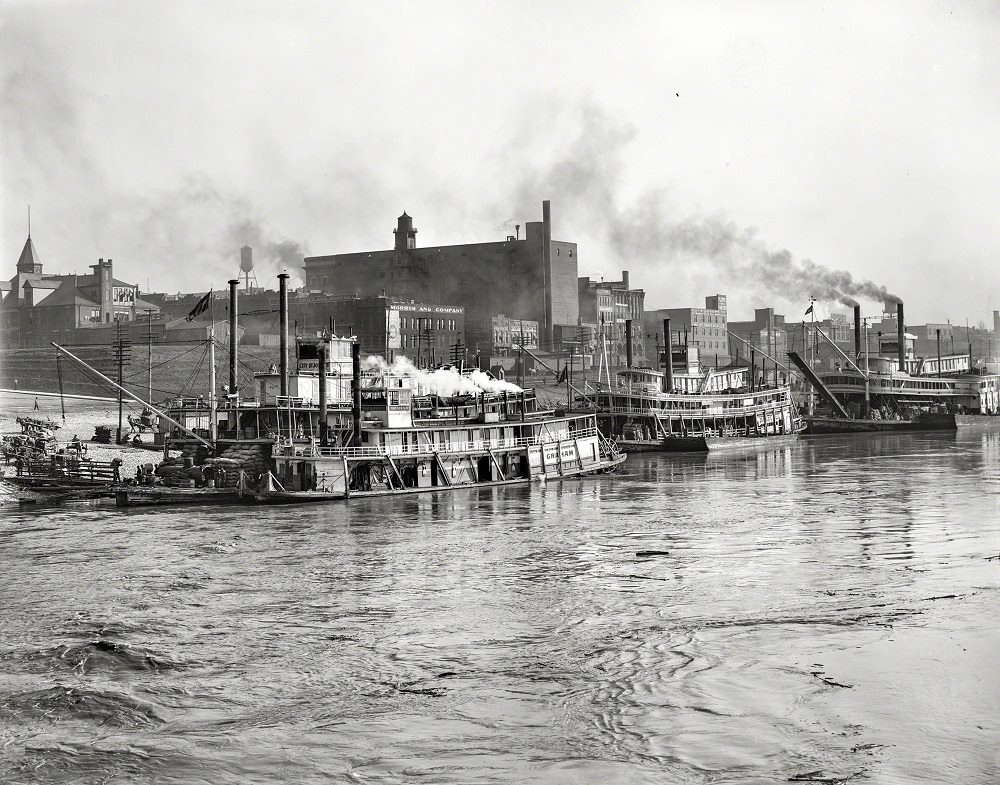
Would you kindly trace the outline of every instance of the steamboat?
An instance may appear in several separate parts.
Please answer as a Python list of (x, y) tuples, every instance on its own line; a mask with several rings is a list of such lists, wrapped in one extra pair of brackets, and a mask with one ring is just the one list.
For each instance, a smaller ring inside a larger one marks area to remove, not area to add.
[(599, 432), (593, 413), (571, 413), (542, 407), (534, 392), (499, 381), (478, 370), (465, 374), (451, 367), (422, 372), (403, 359), (388, 367), (382, 358), (368, 357), (362, 365), (360, 347), (354, 338), (322, 337), (296, 339), (296, 368), (293, 373), (271, 372), (256, 374), (256, 397), (233, 396), (213, 407), (205, 398), (172, 400), (156, 440), (166, 449), (203, 452), (190, 436), (214, 438), (218, 458), (239, 463), (243, 496), (259, 502), (315, 501), (547, 480), (610, 471), (622, 463), (626, 456)]
[(903, 304), (897, 303), (897, 335), (880, 336), (877, 356), (870, 356), (867, 349), (868, 340), (862, 341), (860, 307), (855, 306), (855, 357), (848, 357), (821, 330), (818, 334), (840, 353), (844, 362), (831, 369), (815, 370), (794, 352), (789, 355), (811, 382), (823, 405), (813, 415), (805, 417), (809, 433), (842, 433), (929, 430), (952, 430), (981, 427), (1000, 427), (1000, 374), (989, 372), (986, 366), (975, 367), (971, 353), (937, 355), (933, 357), (917, 357), (914, 350), (915, 336), (905, 332)]
[(451, 367), (418, 369), (403, 356), (388, 365), (382, 357), (363, 357), (356, 337), (339, 337), (329, 332), (294, 339), (294, 371), (289, 364), (286, 274), (279, 275), (280, 366), (253, 375), (253, 386), (242, 392), (237, 385), (237, 281), (230, 281), (229, 383), (216, 395), (214, 326), (210, 346), (208, 396), (170, 398), (160, 409), (92, 368), (64, 347), (53, 344), (67, 358), (86, 367), (91, 374), (156, 415), (155, 446), (163, 451), (164, 461), (142, 467), (134, 480), (114, 481), (109, 487), (119, 506), (179, 503), (240, 502), (260, 503), (315, 502), (481, 486), (538, 482), (613, 471), (625, 460), (625, 454), (599, 431), (594, 412), (571, 412), (545, 407), (533, 390), (520, 388), (474, 368), (467, 372)]
[[(664, 334), (667, 338), (663, 371), (632, 367), (631, 359), (627, 359), (627, 368), (617, 374), (616, 382), (590, 396), (579, 396), (577, 403), (595, 409), (599, 428), (603, 434), (627, 451), (654, 451), (693, 452), (772, 445), (795, 440), (802, 428), (793, 407), (789, 385), (779, 383), (769, 386), (756, 379), (747, 367), (701, 368), (697, 347), (683, 345), (675, 352), (669, 319), (664, 319)], [(626, 345), (627, 358), (632, 355), (630, 341)]]
[[(248, 396), (237, 390), (236, 312), (236, 281), (230, 281), (230, 382), (227, 395), (216, 398), (212, 381), (209, 397), (172, 399), (160, 414), (155, 441), (167, 452), (181, 449), (198, 484), (196, 465), (209, 466), (214, 485), (234, 486), (240, 499), (268, 503), (326, 500), (539, 481), (612, 471), (626, 459), (622, 451), (599, 431), (593, 412), (571, 413), (542, 406), (535, 393), (496, 379), (475, 368), (467, 373), (455, 368), (419, 369), (403, 357), (388, 365), (381, 356), (362, 359), (358, 339), (325, 334), (294, 339), (294, 371), (289, 364), (286, 274), (279, 277), (280, 366), (255, 375)], [(135, 487), (118, 494), (119, 504), (142, 503), (153, 492)]]

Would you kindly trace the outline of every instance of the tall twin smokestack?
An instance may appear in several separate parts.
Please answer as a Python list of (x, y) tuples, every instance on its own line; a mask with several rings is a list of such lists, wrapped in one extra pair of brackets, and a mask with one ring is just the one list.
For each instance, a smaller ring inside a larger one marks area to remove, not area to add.
[(901, 300), (897, 302), (897, 326), (899, 372), (906, 372), (905, 356), (906, 358), (905, 345), (904, 306)]
[(853, 305), (854, 323), (855, 353), (856, 362), (861, 355), (862, 350), (861, 343), (862, 337), (861, 333), (862, 321), (860, 304)]

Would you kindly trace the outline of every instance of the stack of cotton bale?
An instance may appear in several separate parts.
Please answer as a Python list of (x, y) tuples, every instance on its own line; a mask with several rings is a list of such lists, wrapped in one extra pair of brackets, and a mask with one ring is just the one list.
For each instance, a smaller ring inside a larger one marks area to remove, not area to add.
[(224, 459), (235, 461), (251, 480), (255, 480), (270, 469), (269, 446), (255, 443), (236, 444), (229, 445), (223, 454)]

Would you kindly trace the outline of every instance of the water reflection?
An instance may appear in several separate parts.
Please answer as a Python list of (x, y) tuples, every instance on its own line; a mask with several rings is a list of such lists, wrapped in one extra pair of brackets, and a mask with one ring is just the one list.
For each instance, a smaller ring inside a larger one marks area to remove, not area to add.
[(6, 780), (191, 782), (211, 770), (213, 783), (261, 780), (390, 782), (421, 776), (436, 782), (772, 782), (796, 779), (989, 782), (999, 689), (981, 674), (996, 671), (998, 567), (985, 559), (1000, 552), (1000, 434), (805, 438), (792, 447), (697, 456), (635, 455), (617, 476), (262, 511), (223, 508), (119, 513), (85, 508), (5, 514), (0, 520), (0, 772)]

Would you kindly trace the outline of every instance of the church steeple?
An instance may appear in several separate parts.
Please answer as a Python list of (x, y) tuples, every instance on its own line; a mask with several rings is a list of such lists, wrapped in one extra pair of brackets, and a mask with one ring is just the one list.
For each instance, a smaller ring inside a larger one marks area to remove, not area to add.
[(19, 258), (17, 265), (17, 272), (29, 274), (42, 274), (42, 264), (33, 243), (29, 233)]

